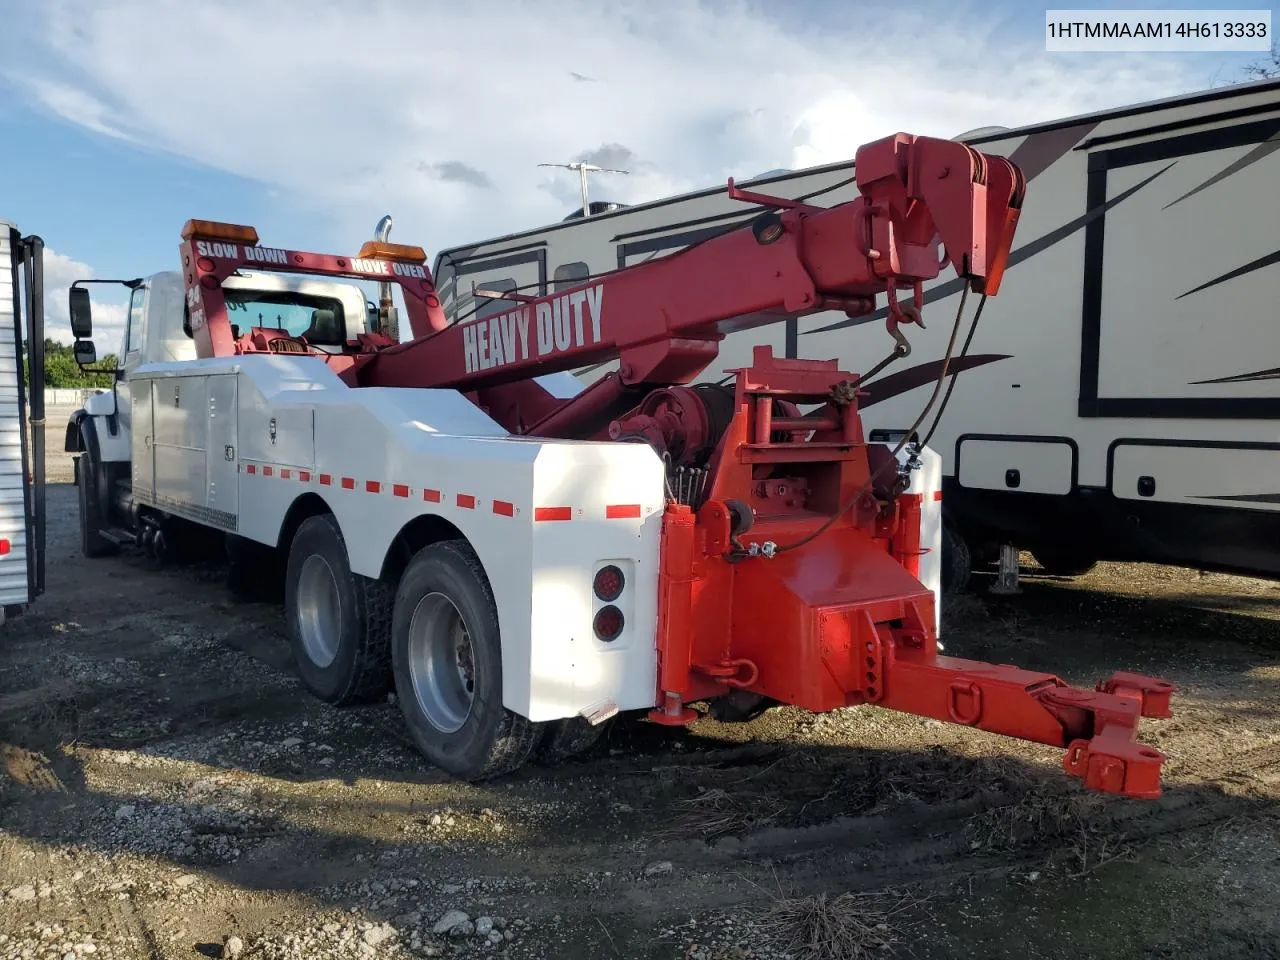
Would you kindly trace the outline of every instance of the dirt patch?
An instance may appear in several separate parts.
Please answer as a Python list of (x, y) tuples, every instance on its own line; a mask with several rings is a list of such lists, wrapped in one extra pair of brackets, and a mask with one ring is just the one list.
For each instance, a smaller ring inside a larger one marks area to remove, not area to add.
[(309, 697), (292, 674), (277, 607), (233, 602), (217, 567), (161, 569), (133, 556), (90, 562), (78, 556), (74, 488), (50, 488), (49, 589), (28, 615), (6, 623), (0, 648), (0, 958), (90, 958), (497, 956), (516, 958), (715, 958), (914, 956), (923, 958), (1266, 957), (1280, 954), (1280, 591), (1275, 583), (1157, 568), (1105, 565), (1075, 582), (1029, 574), (1020, 598), (970, 597), (946, 611), (946, 652), (1049, 671), (1084, 685), (1117, 669), (1158, 673), (1180, 684), (1173, 720), (1144, 722), (1143, 738), (1169, 754), (1165, 796), (1142, 803), (1087, 794), (1061, 772), (1059, 751), (868, 707), (819, 716), (778, 708), (742, 725), (701, 718), (687, 731), (618, 723), (587, 757), (480, 785), (457, 784), (428, 767), (409, 745), (393, 703), (336, 711)]

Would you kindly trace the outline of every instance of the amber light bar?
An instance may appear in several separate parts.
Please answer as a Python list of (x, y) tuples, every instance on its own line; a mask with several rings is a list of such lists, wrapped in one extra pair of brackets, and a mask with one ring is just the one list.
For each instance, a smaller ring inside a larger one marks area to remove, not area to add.
[(427, 254), (421, 247), (396, 243), (377, 241), (366, 241), (358, 254), (358, 259), (384, 259), (424, 263), (427, 259)]

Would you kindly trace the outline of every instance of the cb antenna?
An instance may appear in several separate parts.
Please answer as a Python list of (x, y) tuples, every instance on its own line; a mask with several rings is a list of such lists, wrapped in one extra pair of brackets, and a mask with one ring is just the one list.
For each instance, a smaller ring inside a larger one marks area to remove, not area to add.
[(629, 174), (629, 170), (606, 168), (580, 161), (565, 163), (539, 163), (539, 167), (558, 167), (578, 171), (580, 178), (583, 217), (591, 216), (588, 198), (588, 173), (606, 173)]

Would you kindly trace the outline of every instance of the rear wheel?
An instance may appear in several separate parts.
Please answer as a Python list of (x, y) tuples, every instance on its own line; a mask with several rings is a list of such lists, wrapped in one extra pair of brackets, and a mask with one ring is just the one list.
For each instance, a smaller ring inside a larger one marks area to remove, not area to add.
[(503, 707), (501, 647), (497, 613), (493, 595), (478, 558), (464, 541), (445, 541), (424, 548), (413, 558), (400, 580), (395, 601), (392, 628), (393, 671), (397, 697), (411, 736), (421, 753), (436, 766), (466, 781), (491, 778), (513, 771), (527, 761), (539, 736), (539, 726)]
[(83, 555), (88, 558), (96, 558), (109, 555), (117, 551), (115, 544), (101, 536), (104, 518), (102, 514), (100, 493), (103, 480), (99, 466), (87, 448), (78, 456), (76, 465), (81, 547)]
[(392, 594), (386, 584), (351, 572), (340, 526), (332, 515), (322, 514), (305, 520), (291, 542), (285, 581), (285, 606), (288, 632), (298, 671), (305, 686), (320, 699), (336, 705), (364, 702), (384, 695), (390, 689), (389, 640)]

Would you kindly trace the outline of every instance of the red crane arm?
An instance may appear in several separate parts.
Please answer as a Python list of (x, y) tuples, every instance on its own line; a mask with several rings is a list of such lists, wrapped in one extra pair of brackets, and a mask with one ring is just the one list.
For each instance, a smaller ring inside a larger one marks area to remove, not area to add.
[[(996, 293), (1026, 186), (1020, 173), (1007, 159), (986, 156), (958, 142), (900, 134), (860, 147), (854, 159), (859, 198), (827, 209), (737, 190), (730, 181), (730, 196), (785, 209), (782, 213), (764, 212), (751, 224), (659, 260), (627, 268), (552, 295), (524, 298), (509, 311), (477, 320), (459, 322), (440, 332), (414, 328), (415, 340), (381, 350), (358, 374), (361, 384), (444, 387), (477, 390), (619, 358), (622, 383), (686, 383), (717, 356), (720, 341), (728, 333), (835, 308), (856, 316), (874, 311), (876, 295), (888, 291), (891, 323), (918, 320), (923, 285), (949, 264), (979, 292)], [(899, 304), (897, 288), (912, 288), (912, 302)]]

